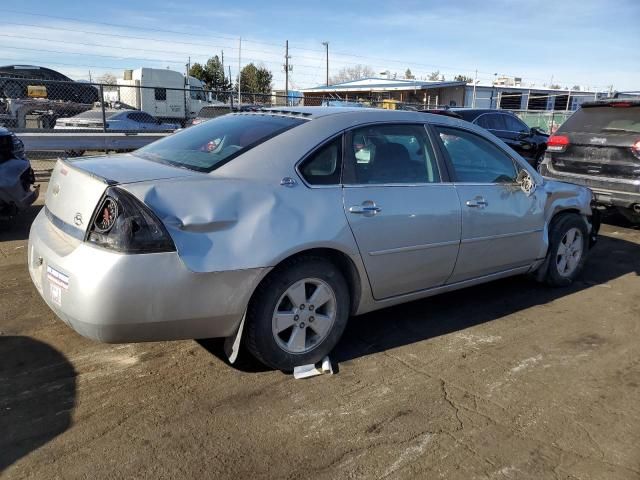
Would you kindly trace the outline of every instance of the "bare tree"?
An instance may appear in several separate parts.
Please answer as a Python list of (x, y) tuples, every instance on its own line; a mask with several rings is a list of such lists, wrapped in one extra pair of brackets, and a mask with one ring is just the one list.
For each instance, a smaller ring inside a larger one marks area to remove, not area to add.
[(117, 83), (117, 79), (115, 75), (113, 73), (107, 72), (102, 75), (96, 79), (98, 83), (112, 85), (116, 85)]
[(441, 76), (439, 70), (432, 72), (428, 75), (428, 80), (432, 81), (436, 81), (440, 80)]
[(351, 67), (345, 67), (341, 69), (338, 73), (330, 78), (330, 84), (342, 83), (346, 82), (374, 76), (374, 70), (369, 66), (358, 64)]

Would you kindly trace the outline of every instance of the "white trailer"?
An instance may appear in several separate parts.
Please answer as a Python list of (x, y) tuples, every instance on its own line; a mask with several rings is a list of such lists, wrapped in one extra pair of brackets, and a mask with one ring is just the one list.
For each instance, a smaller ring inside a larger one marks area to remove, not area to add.
[(164, 121), (179, 121), (184, 124), (186, 120), (196, 117), (202, 107), (209, 104), (203, 82), (191, 76), (187, 77), (178, 72), (166, 69), (140, 68), (135, 70), (125, 70), (123, 79), (118, 79), (118, 100), (122, 103), (144, 111)]

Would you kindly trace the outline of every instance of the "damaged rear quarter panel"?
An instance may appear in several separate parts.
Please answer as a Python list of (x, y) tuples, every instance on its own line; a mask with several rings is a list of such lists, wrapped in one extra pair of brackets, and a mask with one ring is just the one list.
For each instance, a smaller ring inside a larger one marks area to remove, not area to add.
[[(183, 179), (126, 185), (127, 189), (151, 207), (167, 228), (185, 265), (194, 272), (206, 272), (271, 267), (293, 254), (311, 248), (334, 248), (354, 257), (357, 253), (355, 242), (347, 224), (342, 207), (341, 188), (310, 189), (299, 183), (294, 188), (284, 187), (267, 180), (243, 179), (205, 175)], [(346, 252), (344, 246), (351, 246)]]

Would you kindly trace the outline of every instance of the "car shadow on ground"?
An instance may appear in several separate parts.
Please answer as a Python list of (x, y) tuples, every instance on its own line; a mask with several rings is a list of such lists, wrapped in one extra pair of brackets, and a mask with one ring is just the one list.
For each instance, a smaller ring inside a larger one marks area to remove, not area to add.
[(572, 286), (565, 288), (552, 288), (536, 282), (528, 276), (518, 276), (456, 291), (351, 318), (344, 335), (332, 354), (334, 362), (343, 362), (364, 356), (437, 337), (498, 319), (538, 305), (546, 304), (562, 297), (603, 284), (627, 274), (640, 275), (640, 245), (610, 236), (601, 236), (598, 243), (591, 252), (581, 276)]
[(28, 238), (31, 225), (43, 206), (44, 205), (32, 205), (11, 219), (0, 219), (0, 242), (8, 241), (25, 240)]
[(47, 344), (28, 337), (20, 336), (0, 336), (0, 476), (6, 468), (21, 458), (45, 444), (69, 428), (72, 423), (72, 414), (76, 401), (76, 371), (64, 355)]
[[(339, 368), (340, 363), (379, 352), (423, 341), (492, 321), (537, 305), (546, 304), (562, 297), (603, 284), (629, 273), (640, 275), (640, 245), (611, 236), (601, 235), (598, 243), (591, 251), (582, 275), (572, 286), (565, 288), (551, 288), (523, 275), (496, 281), (384, 309), (350, 319), (343, 337), (330, 355), (335, 368)], [(242, 349), (233, 368), (246, 372), (262, 372), (269, 369), (254, 359), (246, 349)], [(223, 349), (224, 339), (197, 340), (201, 346), (224, 363), (229, 364)], [(628, 226), (622, 218), (619, 226)]]

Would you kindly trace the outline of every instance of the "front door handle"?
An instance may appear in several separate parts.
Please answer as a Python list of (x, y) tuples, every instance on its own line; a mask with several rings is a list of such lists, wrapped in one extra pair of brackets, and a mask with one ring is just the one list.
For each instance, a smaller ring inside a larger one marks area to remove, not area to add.
[(366, 216), (371, 216), (375, 215), (381, 211), (381, 208), (376, 205), (374, 201), (364, 201), (361, 205), (357, 205), (349, 207), (349, 212), (355, 214), (362, 214)]
[(482, 197), (476, 197), (475, 199), (466, 201), (466, 206), (473, 208), (485, 208), (488, 204), (488, 202)]

